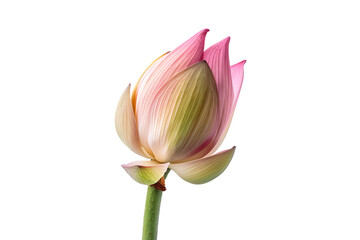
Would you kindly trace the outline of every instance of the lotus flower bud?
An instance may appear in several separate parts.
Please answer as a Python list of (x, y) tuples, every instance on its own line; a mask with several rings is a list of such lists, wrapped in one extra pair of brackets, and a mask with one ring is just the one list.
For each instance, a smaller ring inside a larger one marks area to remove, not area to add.
[(152, 161), (138, 161), (128, 164), (122, 165), (128, 174), (137, 182), (148, 185), (158, 182), (168, 168), (173, 169), (183, 180), (196, 184), (203, 184), (219, 176), (226, 168), (234, 155), (235, 147), (213, 155), (223, 141), (231, 122), (242, 84), (245, 60), (234, 65), (230, 66), (228, 49), (230, 38), (228, 37), (204, 51), (205, 36), (209, 30), (205, 29), (198, 33), (174, 50), (159, 57), (143, 72), (130, 97), (130, 84), (126, 89), (121, 97), (117, 107), (115, 119), (116, 129), (121, 140), (134, 152)]

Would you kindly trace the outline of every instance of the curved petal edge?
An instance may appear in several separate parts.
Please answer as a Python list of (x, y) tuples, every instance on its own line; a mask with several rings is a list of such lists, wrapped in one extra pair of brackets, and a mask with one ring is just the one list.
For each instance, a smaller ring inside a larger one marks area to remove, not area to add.
[(226, 117), (226, 120), (224, 128), (221, 131), (216, 144), (212, 150), (211, 150), (207, 156), (209, 156), (217, 150), (222, 143), (227, 133), (231, 123), (235, 110), (238, 99), (242, 85), (244, 76), (244, 66), (246, 62), (246, 60), (244, 60), (240, 62), (231, 66), (231, 71), (233, 88), (234, 98), (233, 100), (231, 109)]
[(171, 163), (169, 168), (175, 172), (184, 180), (191, 183), (196, 184), (201, 184), (206, 183), (214, 179), (220, 175), (226, 169), (230, 162), (234, 154), (236, 146), (233, 147), (233, 148), (223, 151), (212, 156), (190, 161), (181, 163)]
[(153, 110), (147, 119), (151, 119), (148, 136), (149, 144), (156, 160), (160, 162), (175, 162), (184, 161), (202, 158), (211, 150), (208, 143), (216, 121), (216, 115), (218, 107), (218, 98), (216, 86), (212, 73), (208, 65), (205, 61), (201, 61), (184, 70), (173, 77), (160, 94), (155, 99), (153, 105)]
[(115, 116), (115, 125), (117, 133), (120, 138), (131, 150), (140, 155), (145, 157), (149, 157), (148, 154), (145, 154), (141, 147), (137, 125), (132, 104), (130, 98), (130, 84), (125, 90), (119, 100), (116, 111)]
[(167, 163), (161, 164), (155, 161), (138, 161), (127, 164), (123, 164), (122, 166), (127, 173), (137, 182), (141, 184), (150, 185), (152, 185), (159, 181), (161, 177), (163, 177), (169, 165), (169, 163)]
[[(149, 115), (149, 112), (152, 107), (152, 100), (171, 79), (174, 76), (188, 67), (202, 60), (203, 56), (205, 39), (208, 29), (204, 29), (192, 37), (184, 43), (158, 60), (148, 69), (139, 82), (136, 92), (136, 112), (135, 112), (137, 119), (147, 119)], [(150, 154), (151, 150), (148, 144), (148, 135), (149, 125), (147, 121), (139, 121), (139, 130), (141, 143)]]
[(231, 66), (231, 72), (232, 82), (234, 94), (233, 108), (235, 108), (240, 91), (242, 86), (244, 74), (244, 66), (246, 62), (246, 60), (244, 60), (240, 62)]

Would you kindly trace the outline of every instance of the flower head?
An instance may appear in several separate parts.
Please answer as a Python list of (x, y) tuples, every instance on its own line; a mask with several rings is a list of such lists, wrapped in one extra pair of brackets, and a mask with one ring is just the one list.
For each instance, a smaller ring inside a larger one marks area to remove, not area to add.
[(157, 183), (169, 167), (183, 179), (191, 183), (199, 184), (208, 182), (220, 175), (226, 168), (234, 155), (235, 147), (213, 155), (223, 141), (231, 121), (242, 85), (245, 60), (234, 65), (230, 66), (228, 49), (230, 38), (228, 37), (204, 51), (204, 43), (208, 29), (204, 29), (192, 37), (173, 51), (166, 53), (154, 61), (143, 73), (130, 96), (130, 84), (126, 89), (119, 101), (116, 112), (115, 120), (117, 133), (123, 142), (136, 153), (152, 161), (139, 161), (128, 164), (122, 165), (125, 170), (133, 179), (142, 184), (151, 185)]

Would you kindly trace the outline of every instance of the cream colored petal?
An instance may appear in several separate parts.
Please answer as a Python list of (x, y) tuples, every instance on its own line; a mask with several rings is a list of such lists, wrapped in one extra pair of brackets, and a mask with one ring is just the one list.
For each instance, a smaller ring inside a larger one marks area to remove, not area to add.
[(230, 149), (219, 153), (212, 156), (195, 160), (185, 162), (181, 163), (171, 163), (170, 168), (175, 172), (184, 180), (191, 183), (196, 184), (201, 184), (206, 183), (214, 179), (220, 175), (226, 169), (230, 162), (233, 156), (235, 151), (235, 147)]
[(127, 164), (121, 165), (124, 169), (133, 179), (139, 183), (147, 185), (150, 185), (154, 184), (159, 181), (159, 179), (163, 176), (167, 169), (168, 169), (169, 163), (167, 163), (161, 164), (155, 161), (136, 161), (138, 162), (134, 162)]
[[(157, 70), (157, 66), (164, 60), (164, 57), (170, 52), (167, 52), (159, 57), (153, 61), (143, 73), (136, 84), (133, 91), (131, 96), (131, 100), (135, 115), (135, 118), (138, 123), (138, 130), (140, 125), (139, 123), (137, 113), (136, 115), (138, 89), (139, 85), (144, 84), (144, 81), (146, 81), (148, 75), (151, 75), (156, 68)], [(142, 146), (142, 150), (147, 154), (148, 158), (153, 159), (154, 157), (152, 152), (149, 146), (147, 141), (145, 141), (141, 142), (142, 136), (146, 135), (147, 137), (147, 132), (143, 133), (139, 131), (139, 137), (140, 143)], [(142, 124), (142, 126), (147, 126), (149, 121), (145, 120)], [(145, 139), (145, 137), (142, 138)]]
[(140, 155), (145, 157), (149, 157), (149, 155), (144, 153), (140, 144), (139, 136), (138, 131), (136, 120), (134, 114), (134, 112), (130, 98), (130, 84), (124, 92), (121, 97), (118, 103), (115, 116), (115, 124), (116, 130), (120, 138), (131, 150)]
[(218, 98), (215, 81), (209, 67), (205, 61), (202, 61), (189, 67), (173, 77), (164, 87), (155, 98), (152, 107), (149, 136), (148, 141), (156, 160), (160, 162), (173, 162), (201, 158), (212, 149), (207, 149), (216, 118), (216, 114), (218, 106)]

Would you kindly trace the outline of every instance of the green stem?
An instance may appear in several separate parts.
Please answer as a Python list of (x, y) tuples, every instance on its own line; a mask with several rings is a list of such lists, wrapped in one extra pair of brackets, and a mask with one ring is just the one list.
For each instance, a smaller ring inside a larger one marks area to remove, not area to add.
[[(157, 239), (157, 235), (158, 223), (160, 207), (162, 195), (162, 191), (158, 190), (152, 186), (148, 186), (146, 201), (145, 208), (143, 226), (143, 233), (142, 240), (155, 240)], [(169, 168), (164, 175), (165, 180), (170, 170)]]

